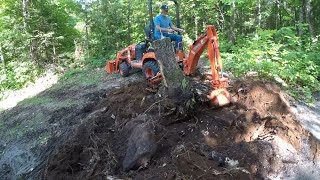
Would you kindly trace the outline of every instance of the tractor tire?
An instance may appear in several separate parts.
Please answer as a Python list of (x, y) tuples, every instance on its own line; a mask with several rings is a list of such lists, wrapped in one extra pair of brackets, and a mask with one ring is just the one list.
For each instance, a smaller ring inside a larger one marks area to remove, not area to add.
[(126, 77), (128, 76), (131, 68), (130, 65), (126, 62), (122, 62), (119, 66), (119, 72), (121, 76)]
[(143, 66), (143, 71), (142, 69), (143, 74), (146, 79), (149, 79), (157, 75), (157, 74), (160, 70), (159, 69), (158, 63), (154, 60), (149, 60), (145, 62)]

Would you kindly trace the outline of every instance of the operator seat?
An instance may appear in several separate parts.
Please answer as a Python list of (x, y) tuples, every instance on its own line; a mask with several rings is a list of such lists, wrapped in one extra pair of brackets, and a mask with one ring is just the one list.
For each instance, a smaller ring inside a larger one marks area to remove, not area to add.
[(151, 42), (154, 40), (153, 33), (154, 29), (153, 31), (153, 27), (150, 22), (144, 29), (146, 36), (148, 41)]
[[(154, 32), (153, 26), (150, 22), (144, 29), (146, 36), (146, 44), (152, 43), (154, 41), (153, 30)], [(154, 52), (154, 49), (149, 46), (147, 47), (149, 47), (147, 51), (148, 52)]]

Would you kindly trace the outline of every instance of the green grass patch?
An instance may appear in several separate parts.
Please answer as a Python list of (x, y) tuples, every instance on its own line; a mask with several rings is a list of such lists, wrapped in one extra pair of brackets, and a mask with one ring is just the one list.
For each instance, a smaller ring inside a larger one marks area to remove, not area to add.
[(77, 85), (82, 86), (87, 86), (91, 85), (98, 84), (103, 81), (106, 76), (106, 71), (103, 69), (72, 69), (65, 73), (65, 74), (59, 81), (62, 85), (69, 84)]
[(3, 121), (0, 127), (5, 130), (0, 133), (3, 139), (7, 140), (5, 141), (10, 141), (15, 139), (19, 139), (23, 137), (25, 137), (26, 134), (36, 130), (37, 127), (38, 129), (40, 125), (41, 127), (41, 123), (48, 119), (48, 116), (42, 113), (41, 110), (37, 110), (39, 111), (36, 111), (32, 114), (29, 113), (29, 115), (25, 117), (24, 121), (17, 122), (15, 125), (15, 126), (9, 128), (7, 124), (6, 126)]
[(46, 96), (34, 96), (36, 97), (28, 98), (20, 102), (19, 105), (26, 106), (40, 105), (49, 103), (54, 102), (54, 99)]

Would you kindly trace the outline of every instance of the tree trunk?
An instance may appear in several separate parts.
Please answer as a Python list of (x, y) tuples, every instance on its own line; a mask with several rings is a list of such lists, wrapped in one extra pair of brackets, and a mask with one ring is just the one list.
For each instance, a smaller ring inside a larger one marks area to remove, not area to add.
[(199, 38), (198, 37), (198, 19), (196, 16), (194, 20), (195, 22), (195, 39)]
[[(224, 31), (225, 23), (224, 12), (223, 7), (221, 8), (219, 3), (218, 2), (216, 6), (220, 14), (222, 21), (221, 19), (221, 23), (220, 27), (221, 31)], [(217, 20), (218, 25), (219, 24), (219, 20)]]
[(281, 8), (281, 6), (284, 4), (280, 1), (282, 0), (279, 0), (278, 5), (278, 11), (279, 25), (279, 30), (282, 26), (283, 27), (282, 13)]
[(183, 73), (178, 64), (175, 57), (174, 49), (169, 38), (165, 38), (163, 39), (154, 41), (152, 44), (155, 49), (155, 53), (163, 78), (164, 84), (167, 86), (162, 87), (159, 92), (162, 96), (167, 98), (164, 104), (165, 109), (169, 110), (171, 113), (175, 113), (179, 118), (183, 118), (190, 114), (193, 105), (194, 99), (191, 82), (187, 77), (183, 75)]
[(315, 36), (314, 29), (312, 23), (310, 19), (311, 4), (311, 0), (306, 0), (305, 12), (306, 18), (305, 17), (307, 24), (308, 22), (309, 28), (309, 29), (311, 36), (311, 37), (312, 42), (314, 38), (315, 40)]
[(3, 70), (6, 75), (6, 70), (5, 61), (2, 50), (2, 46), (0, 44), (0, 59), (2, 63), (3, 67)]
[(85, 42), (86, 54), (89, 58), (89, 35), (88, 28), (89, 24), (88, 13), (88, 2), (85, 2)]
[(27, 16), (27, 8), (28, 0), (23, 0), (22, 3), (22, 7), (23, 21), (24, 27), (26, 31), (27, 24), (26, 22)]
[(234, 44), (235, 40), (234, 25), (235, 27), (235, 2), (232, 2), (231, 5), (232, 14), (230, 18), (230, 26), (229, 41), (230, 43)]
[(262, 27), (261, 26), (261, 16), (262, 18), (261, 13), (261, 0), (259, 0), (258, 3), (258, 28)]
[(54, 44), (53, 46), (53, 58), (52, 56), (53, 60), (53, 63), (56, 64), (56, 49)]
[(130, 21), (131, 9), (130, 8), (132, 4), (130, 4), (130, 0), (128, 0), (128, 14), (127, 18), (128, 24), (128, 45), (131, 45), (131, 31), (130, 27), (131, 27)]
[(280, 6), (278, 1), (275, 1), (276, 9), (276, 16), (275, 20), (276, 24), (276, 29), (278, 29), (279, 25), (279, 6)]
[(301, 0), (301, 3), (299, 17), (299, 37), (302, 38), (303, 34), (303, 26), (302, 28), (303, 20), (303, 13), (304, 15), (303, 8), (304, 0)]

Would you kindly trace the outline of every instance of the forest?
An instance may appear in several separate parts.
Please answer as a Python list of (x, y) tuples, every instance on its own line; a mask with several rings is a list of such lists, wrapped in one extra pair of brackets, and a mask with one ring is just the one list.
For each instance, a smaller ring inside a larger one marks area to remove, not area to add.
[[(318, 179), (320, 173), (320, 0), (102, 0), (0, 0), (0, 179), (156, 179), (180, 180), (189, 179)], [(182, 34), (185, 53), (173, 52), (172, 42), (167, 38), (148, 42), (153, 47), (145, 51), (144, 60), (140, 61), (125, 49), (123, 55), (128, 61), (120, 58), (113, 62), (118, 52), (133, 44), (147, 41), (144, 29), (150, 23), (150, 18), (158, 15), (163, 4), (168, 5), (173, 24), (184, 30)], [(149, 1), (152, 6), (152, 15), (149, 11)], [(220, 62), (219, 51), (219, 47), (223, 68)]]
[[(9, 90), (15, 90), (27, 86), (49, 69), (62, 73), (89, 68), (105, 67), (107, 61), (114, 59), (117, 51), (131, 44), (143, 41), (145, 37), (143, 29), (149, 22), (147, 0), (36, 0), (0, 0), (0, 53), (1, 63), (0, 84), (1, 98), (5, 98), (3, 92)], [(182, 38), (187, 47), (202, 33), (207, 25), (214, 25), (218, 31), (223, 62), (227, 71), (232, 73), (232, 77), (242, 77), (251, 72), (257, 73), (258, 78), (268, 79), (276, 82), (284, 88), (289, 90), (291, 95), (310, 101), (312, 93), (320, 90), (320, 58), (319, 54), (320, 46), (319, 40), (320, 28), (320, 2), (316, 0), (236, 0), (190, 0), (186, 1), (179, 1), (181, 26), (186, 31)], [(153, 16), (158, 15), (161, 4), (168, 4), (170, 8), (169, 14), (175, 23), (175, 9), (172, 1), (153, 1)]]

